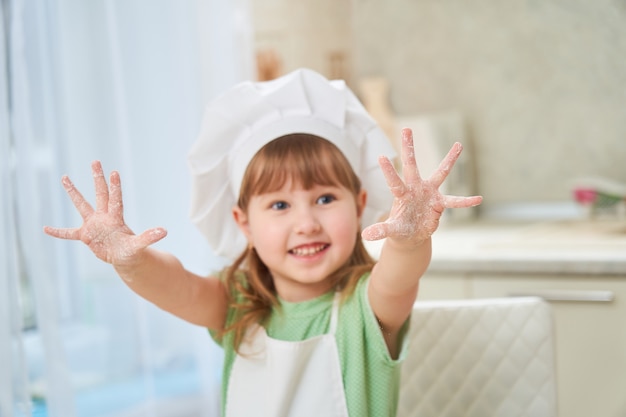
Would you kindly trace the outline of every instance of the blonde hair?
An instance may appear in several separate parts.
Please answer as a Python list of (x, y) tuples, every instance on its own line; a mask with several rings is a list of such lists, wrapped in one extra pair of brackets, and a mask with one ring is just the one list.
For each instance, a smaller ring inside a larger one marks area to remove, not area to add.
[[(279, 190), (290, 180), (308, 190), (317, 185), (345, 186), (357, 198), (361, 190), (361, 182), (342, 153), (334, 144), (320, 137), (308, 134), (290, 134), (271, 141), (258, 151), (248, 165), (242, 181), (238, 205), (246, 213), (251, 197)], [(248, 327), (255, 323), (264, 324), (269, 317), (273, 308), (279, 305), (271, 273), (254, 249), (249, 247), (239, 257), (226, 271), (225, 281), (229, 296), (229, 305), (234, 308), (234, 317), (225, 328), (223, 333), (234, 332), (234, 345), (237, 350)], [(350, 257), (332, 276), (336, 289), (343, 292), (344, 297), (352, 292), (360, 278), (373, 267), (374, 262), (364, 246), (360, 236), (357, 236), (356, 243)]]

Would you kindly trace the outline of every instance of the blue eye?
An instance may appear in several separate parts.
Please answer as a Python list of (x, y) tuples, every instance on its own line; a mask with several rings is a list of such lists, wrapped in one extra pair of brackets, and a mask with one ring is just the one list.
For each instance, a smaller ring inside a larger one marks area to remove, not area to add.
[(322, 205), (331, 203), (332, 202), (336, 200), (336, 199), (333, 195), (327, 194), (328, 195), (324, 195), (318, 198), (317, 203)]
[(278, 202), (274, 202), (271, 206), (272, 209), (277, 210), (283, 210), (287, 208), (288, 208), (288, 204), (286, 202), (282, 201), (276, 201)]

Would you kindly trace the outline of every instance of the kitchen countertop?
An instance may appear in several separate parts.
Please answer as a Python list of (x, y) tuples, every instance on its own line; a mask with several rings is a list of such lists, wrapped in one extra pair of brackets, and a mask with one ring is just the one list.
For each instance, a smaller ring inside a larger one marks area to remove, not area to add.
[[(602, 275), (626, 276), (626, 220), (572, 220), (557, 221), (508, 222), (483, 220), (464, 223), (444, 222), (433, 236), (433, 254), (429, 272), (463, 272), (467, 273), (488, 272)], [(366, 242), (366, 247), (376, 256), (383, 242)]]

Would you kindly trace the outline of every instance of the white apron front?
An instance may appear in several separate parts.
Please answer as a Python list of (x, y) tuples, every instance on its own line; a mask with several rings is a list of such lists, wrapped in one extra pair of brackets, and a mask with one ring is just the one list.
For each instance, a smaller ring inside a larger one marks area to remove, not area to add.
[(339, 298), (337, 293), (333, 301), (329, 333), (298, 342), (283, 341), (270, 338), (263, 327), (257, 326), (247, 333), (232, 367), (226, 399), (226, 417), (348, 417), (341, 371), (335, 336), (338, 317)]

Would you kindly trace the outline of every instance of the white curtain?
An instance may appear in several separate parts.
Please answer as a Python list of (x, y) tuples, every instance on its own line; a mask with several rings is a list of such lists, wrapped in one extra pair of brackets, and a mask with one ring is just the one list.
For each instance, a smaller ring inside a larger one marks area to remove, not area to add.
[(203, 108), (210, 99), (239, 80), (253, 77), (251, 31), (247, 0), (0, 0), (0, 293), (0, 417), (19, 416), (83, 417), (98, 416), (218, 416), (221, 353), (205, 331), (166, 314), (132, 293), (115, 274), (110, 265), (100, 262), (81, 243), (56, 240), (41, 232), (44, 225), (75, 227), (81, 220), (60, 185), (61, 175), (68, 174), (87, 198), (94, 202), (90, 161), (100, 159), (106, 171), (120, 170), (127, 223), (137, 232), (156, 225), (166, 227), (170, 235), (156, 246), (176, 254), (188, 268), (203, 275), (223, 265), (188, 220), (190, 185), (186, 156), (199, 129)]

